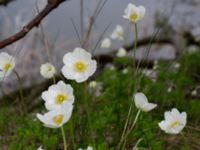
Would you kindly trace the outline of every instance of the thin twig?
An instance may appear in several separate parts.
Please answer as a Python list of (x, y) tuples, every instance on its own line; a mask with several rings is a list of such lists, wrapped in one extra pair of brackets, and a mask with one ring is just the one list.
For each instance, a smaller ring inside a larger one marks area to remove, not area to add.
[(0, 49), (1, 49), (21, 39), (27, 35), (34, 27), (38, 27), (38, 26), (43, 19), (52, 11), (58, 7), (62, 2), (67, 1), (65, 0), (53, 0), (53, 1), (51, 0), (51, 2), (49, 2), (43, 10), (33, 19), (26, 25), (24, 26), (22, 30), (15, 34), (9, 37), (8, 38), (1, 41), (0, 42)]

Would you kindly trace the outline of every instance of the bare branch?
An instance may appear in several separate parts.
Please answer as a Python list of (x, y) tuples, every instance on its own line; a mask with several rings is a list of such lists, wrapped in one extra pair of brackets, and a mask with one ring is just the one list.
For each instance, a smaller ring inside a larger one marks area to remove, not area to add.
[(22, 30), (15, 34), (9, 37), (8, 38), (1, 41), (0, 42), (0, 49), (1, 49), (21, 39), (27, 35), (27, 33), (29, 33), (34, 27), (38, 27), (38, 26), (43, 19), (52, 11), (59, 6), (62, 2), (67, 1), (65, 0), (51, 0), (51, 2), (49, 1), (45, 8), (32, 20), (25, 26), (24, 26)]

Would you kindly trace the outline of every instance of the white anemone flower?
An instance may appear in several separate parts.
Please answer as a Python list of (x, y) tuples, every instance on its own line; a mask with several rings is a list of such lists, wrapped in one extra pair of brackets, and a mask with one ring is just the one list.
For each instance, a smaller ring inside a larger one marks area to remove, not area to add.
[(128, 68), (124, 68), (122, 71), (122, 74), (126, 74), (130, 71), (129, 70)]
[[(88, 146), (86, 150), (92, 150), (94, 149), (90, 146)], [(83, 150), (83, 148), (78, 148), (78, 150)]]
[(182, 131), (186, 124), (187, 115), (186, 112), (184, 112), (180, 113), (176, 108), (174, 108), (170, 111), (165, 112), (164, 116), (165, 120), (164, 120), (159, 123), (159, 127), (166, 133), (171, 134), (178, 134)]
[(101, 48), (110, 48), (111, 46), (111, 40), (108, 38), (106, 38), (102, 40), (101, 44)]
[(127, 53), (126, 49), (122, 48), (121, 48), (117, 51), (117, 55), (116, 53), (117, 57), (124, 57), (128, 54)]
[(73, 89), (70, 84), (66, 84), (62, 81), (57, 82), (59, 83), (50, 86), (46, 92), (45, 90), (42, 94), (42, 98), (45, 102), (45, 105), (48, 110), (50, 110), (59, 109), (63, 104), (68, 103), (73, 103), (74, 101)]
[(52, 64), (48, 63), (44, 63), (46, 64), (42, 64), (40, 68), (40, 73), (43, 77), (48, 79), (53, 77), (56, 72), (56, 69), (55, 68)]
[(53, 128), (57, 128), (62, 127), (65, 123), (69, 121), (70, 118), (72, 113), (73, 107), (72, 103), (67, 103), (63, 105), (61, 105), (63, 106), (59, 108), (61, 109), (52, 110), (48, 112), (43, 115), (39, 114), (37, 114), (37, 118), (43, 123), (45, 127)]
[(145, 11), (145, 8), (142, 6), (138, 6), (138, 7), (131, 3), (130, 2), (125, 10), (123, 18), (128, 19), (130, 22), (135, 23), (136, 23), (144, 17), (146, 9)]
[(41, 145), (37, 150), (44, 150)]
[(1, 80), (5, 79), (3, 78), (9, 76), (13, 70), (15, 66), (15, 61), (14, 57), (5, 52), (1, 52), (3, 53), (0, 53), (0, 80)]
[(62, 69), (62, 72), (65, 77), (70, 80), (74, 80), (79, 83), (82, 82), (86, 81), (91, 75), (93, 75), (97, 68), (97, 64), (96, 60), (92, 60), (92, 57), (90, 53), (89, 53), (85, 50), (81, 48), (76, 48), (74, 51), (69, 53), (65, 54), (63, 58), (64, 66)]
[(110, 37), (113, 39), (117, 39), (123, 41), (124, 39), (124, 30), (122, 26), (121, 25), (117, 25), (113, 32), (112, 33)]
[(149, 103), (147, 97), (142, 93), (136, 93), (134, 96), (134, 101), (137, 108), (142, 111), (146, 112), (150, 111), (156, 107), (157, 107), (157, 104), (151, 103)]
[(97, 82), (95, 81), (90, 81), (89, 83), (89, 87), (95, 89), (97, 86)]
[(88, 145), (87, 150), (93, 150), (93, 147), (89, 146)]

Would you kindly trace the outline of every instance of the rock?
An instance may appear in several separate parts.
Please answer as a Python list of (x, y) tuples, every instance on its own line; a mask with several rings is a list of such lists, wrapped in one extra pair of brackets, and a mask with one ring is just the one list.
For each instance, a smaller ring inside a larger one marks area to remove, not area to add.
[[(153, 44), (155, 45), (152, 45), (148, 55), (147, 59), (152, 60), (156, 60), (160, 59), (167, 60), (172, 60), (174, 59), (176, 54), (176, 50), (173, 45), (167, 44), (161, 45), (157, 44)], [(136, 58), (138, 59), (142, 59), (146, 58), (148, 48), (150, 47), (148, 46), (144, 46), (146, 47), (141, 47), (137, 50), (136, 54)]]

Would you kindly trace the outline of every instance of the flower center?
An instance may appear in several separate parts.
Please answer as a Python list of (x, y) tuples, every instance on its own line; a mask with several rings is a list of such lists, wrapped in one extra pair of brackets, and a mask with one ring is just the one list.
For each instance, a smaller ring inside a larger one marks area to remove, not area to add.
[(55, 103), (60, 105), (65, 101), (67, 100), (67, 96), (62, 94), (58, 94), (55, 99)]
[(52, 72), (52, 67), (50, 65), (48, 68), (49, 73), (51, 70)]
[(174, 121), (176, 122), (172, 122), (170, 125), (171, 128), (175, 128), (176, 126), (180, 124), (180, 122), (178, 121)]
[(58, 116), (54, 116), (53, 119), (53, 123), (56, 125), (60, 125), (62, 123), (64, 116), (62, 115), (56, 115)]
[(134, 13), (132, 15), (131, 13), (130, 20), (134, 22), (138, 19), (138, 14)]
[(82, 61), (77, 61), (75, 64), (75, 70), (80, 73), (86, 72), (85, 71), (87, 67), (86, 64)]
[(122, 32), (117, 32), (117, 36), (119, 37), (123, 37), (123, 36)]
[(11, 66), (11, 64), (7, 63), (9, 64), (4, 64), (3, 67), (3, 71), (7, 72), (10, 68)]

